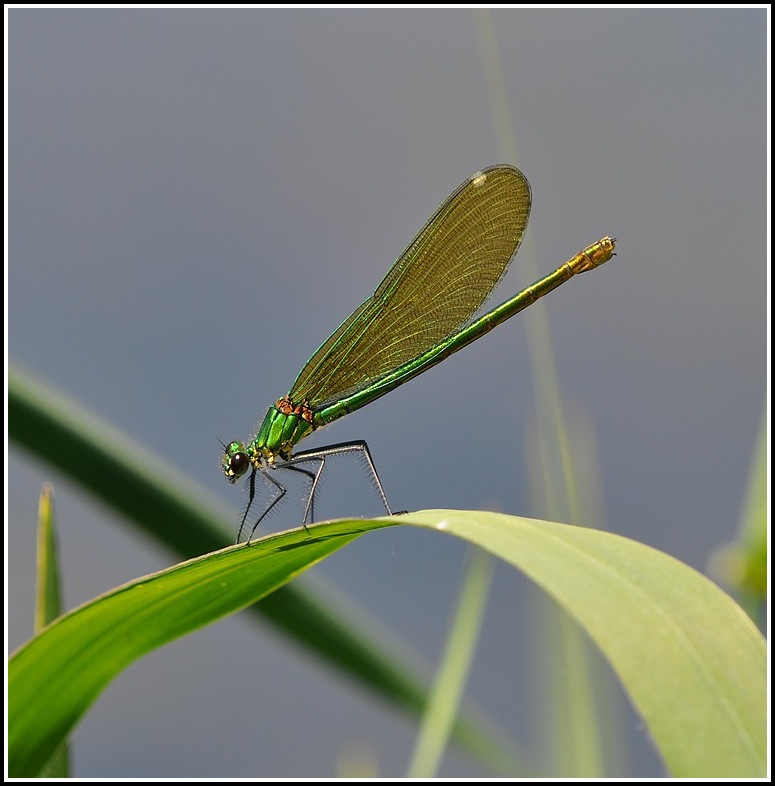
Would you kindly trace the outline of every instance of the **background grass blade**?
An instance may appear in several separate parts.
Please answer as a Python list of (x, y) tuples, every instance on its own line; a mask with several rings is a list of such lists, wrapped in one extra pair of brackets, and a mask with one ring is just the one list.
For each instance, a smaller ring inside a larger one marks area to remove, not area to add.
[[(62, 613), (62, 606), (59, 567), (59, 562), (53, 506), (53, 488), (48, 484), (44, 484), (40, 495), (38, 517), (36, 560), (36, 574), (34, 622), (34, 630), (36, 634)], [(41, 775), (48, 778), (66, 778), (71, 776), (69, 746), (65, 738), (54, 750), (41, 771)]]
[[(626, 767), (611, 766), (622, 750), (619, 733), (622, 723), (608, 723), (616, 713), (616, 705), (609, 700), (613, 692), (604, 688), (609, 673), (594, 669), (595, 660), (588, 652), (588, 642), (575, 626), (569, 625), (553, 608), (541, 617), (541, 631), (554, 639), (557, 645), (551, 651), (551, 657), (542, 657), (539, 678), (551, 683), (552, 690), (542, 692), (543, 708), (539, 715), (544, 727), (541, 737), (549, 741), (544, 773), (558, 776), (602, 778), (609, 772), (626, 772)], [(527, 447), (528, 462), (535, 466), (534, 456), (540, 453), (541, 461), (536, 480), (530, 484), (531, 507), (522, 511), (549, 520), (580, 523), (587, 522), (602, 529), (602, 517), (594, 514), (585, 504), (590, 486), (582, 483), (580, 475), (589, 464), (589, 453), (581, 463), (573, 459), (579, 453), (573, 411), (568, 409), (566, 393), (562, 388), (546, 301), (540, 300), (532, 305), (524, 321), (534, 397), (531, 407), (538, 424), (537, 439), (531, 439)], [(490, 110), (498, 144), (499, 159), (523, 168), (516, 125), (522, 117), (510, 100), (509, 78), (504, 67), (493, 15), (489, 8), (476, 8), (472, 13), (478, 49), (481, 58)], [(542, 266), (533, 224), (527, 228), (520, 256), (520, 266), (527, 281), (537, 277)], [(543, 500), (536, 502), (537, 490), (546, 490)], [(562, 697), (564, 705), (549, 699), (558, 695)], [(573, 702), (566, 701), (569, 694), (573, 696)]]
[(766, 405), (763, 409), (748, 477), (747, 486), (741, 509), (735, 541), (719, 547), (710, 557), (710, 572), (728, 586), (733, 588), (740, 603), (759, 626), (765, 628), (767, 621), (768, 585), (768, 550), (769, 532), (768, 481), (770, 474), (768, 459), (769, 424)]
[(62, 613), (58, 557), (53, 511), (53, 489), (48, 483), (42, 487), (39, 503), (36, 558), (36, 590), (34, 629), (36, 634)]
[(424, 715), (407, 776), (413, 778), (432, 777), (436, 776), (465, 692), (465, 687), (474, 657), (488, 597), (493, 567), (491, 557), (480, 549), (472, 549), (469, 554), (461, 591), (450, 632)]

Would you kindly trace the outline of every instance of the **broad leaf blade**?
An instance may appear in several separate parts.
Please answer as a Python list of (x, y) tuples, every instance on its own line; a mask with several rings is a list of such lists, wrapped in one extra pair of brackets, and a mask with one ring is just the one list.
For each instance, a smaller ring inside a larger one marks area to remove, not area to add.
[(763, 637), (742, 609), (716, 585), (696, 571), (664, 553), (609, 532), (489, 513), (445, 511), (427, 511), (407, 516), (407, 522), (447, 532), (481, 546), (516, 566), (545, 589), (582, 625), (610, 661), (650, 731), (672, 775), (679, 777), (763, 777), (766, 771), (767, 754), (766, 649)]
[[(747, 616), (726, 594), (699, 573), (661, 552), (607, 532), (490, 513), (430, 511), (402, 516), (400, 522), (443, 531), (474, 543), (515, 565), (544, 588), (585, 628), (612, 664), (646, 723), (672, 775), (685, 777), (762, 777), (766, 770), (766, 657), (764, 639)], [(235, 546), (132, 583), (56, 621), (12, 658), (9, 668), (9, 762), (11, 774), (31, 774), (113, 676), (132, 659), (170, 639), (245, 606), (367, 530), (397, 524), (397, 519), (329, 522), (311, 527), (311, 537), (302, 530), (272, 536), (248, 548)], [(35, 712), (30, 708), (39, 701), (52, 712)]]
[[(21, 648), (9, 662), (8, 729), (9, 773), (14, 777), (33, 777), (56, 747), (109, 682), (133, 661), (154, 648), (258, 601), (361, 533), (351, 521), (347, 527), (335, 524), (315, 527), (310, 537), (302, 530), (272, 536), (249, 546), (233, 546), (126, 584), (54, 621), (48, 628)], [(370, 528), (381, 525), (372, 521)]]

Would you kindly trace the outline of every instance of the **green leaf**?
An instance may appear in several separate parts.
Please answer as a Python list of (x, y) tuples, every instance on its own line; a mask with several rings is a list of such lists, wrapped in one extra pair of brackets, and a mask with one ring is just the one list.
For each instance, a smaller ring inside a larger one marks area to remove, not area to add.
[(489, 513), (446, 511), (427, 511), (409, 516), (406, 522), (447, 532), (474, 543), (516, 566), (557, 600), (587, 632), (609, 660), (646, 724), (671, 774), (677, 777), (764, 777), (767, 763), (767, 715), (766, 648), (764, 638), (741, 608), (705, 576), (662, 552), (609, 532)]
[[(9, 661), (8, 729), (9, 773), (14, 777), (34, 777), (54, 749), (112, 679), (138, 657), (159, 646), (229, 614), (251, 605), (360, 534), (362, 528), (352, 523), (316, 526), (308, 536), (303, 529), (264, 538), (248, 546), (234, 546), (184, 563), (124, 585), (58, 619), (19, 650)], [(369, 529), (394, 522), (370, 522)]]
[(433, 529), (460, 537), (506, 559), (547, 590), (586, 630), (608, 658), (647, 724), (671, 774), (683, 777), (762, 777), (766, 770), (766, 663), (764, 639), (747, 616), (726, 594), (699, 573), (663, 553), (611, 533), (490, 513), (430, 511), (390, 519), (329, 522), (265, 538), (248, 546), (231, 547), (126, 585), (60, 618), (13, 656), (9, 665), (8, 729), (9, 771), (14, 776), (32, 775), (111, 679), (132, 660), (163, 643), (246, 606), (364, 532), (400, 523)]

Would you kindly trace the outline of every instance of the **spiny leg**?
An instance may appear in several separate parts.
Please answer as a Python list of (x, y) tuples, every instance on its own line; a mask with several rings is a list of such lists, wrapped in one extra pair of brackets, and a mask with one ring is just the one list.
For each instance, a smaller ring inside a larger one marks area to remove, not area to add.
[(262, 521), (280, 500), (285, 496), (287, 489), (270, 475), (268, 471), (264, 469), (253, 469), (249, 482), (249, 499), (247, 507), (242, 519), (238, 533), (237, 542), (240, 542), (245, 522), (253, 501), (255, 494), (255, 479), (257, 472), (260, 472), (262, 479), (270, 483), (275, 487), (276, 495), (274, 498), (264, 510), (253, 526), (246, 540), (246, 545), (250, 543), (251, 538)]
[(285, 463), (275, 468), (279, 469), (301, 473), (308, 478), (310, 485), (310, 490), (302, 522), (304, 529), (308, 531), (307, 524), (308, 516), (310, 524), (314, 522), (314, 496), (317, 483), (321, 473), (324, 459), (320, 458), (302, 458), (299, 463), (304, 463), (305, 460), (312, 461), (317, 461), (321, 466), (314, 471), (312, 471), (295, 466), (295, 457), (293, 457)]
[(311, 510), (314, 510), (314, 495), (325, 465), (325, 460), (328, 456), (354, 453), (359, 454), (370, 471), (373, 482), (388, 515), (393, 515), (366, 441), (359, 440), (354, 442), (339, 443), (316, 449), (299, 452), (292, 456), (288, 463), (284, 466), (289, 469), (294, 465), (308, 461), (316, 461), (320, 463), (315, 472), (304, 520), (305, 522)]
[(257, 471), (255, 467), (252, 470), (248, 480), (247, 487), (249, 496), (248, 501), (239, 526), (236, 542), (239, 543), (241, 539), (242, 534), (248, 514), (250, 511), (255, 495), (255, 479)]
[[(306, 476), (310, 482), (310, 489), (303, 517), (303, 527), (307, 530), (307, 523), (314, 523), (314, 504), (315, 496), (325, 465), (326, 458), (333, 455), (358, 454), (369, 470), (373, 484), (377, 491), (383, 506), (388, 515), (394, 515), (390, 507), (367, 443), (362, 440), (339, 443), (296, 453), (287, 461), (270, 468), (253, 469), (248, 482), (249, 500), (239, 528), (237, 542), (239, 542), (255, 496), (255, 476), (260, 471), (262, 479), (272, 484), (275, 488), (276, 495), (265, 509), (253, 526), (245, 543), (249, 543), (259, 525), (275, 506), (287, 493), (287, 489), (269, 473), (273, 470), (285, 470), (297, 472)], [(311, 463), (317, 464), (313, 470), (304, 469), (298, 464)]]

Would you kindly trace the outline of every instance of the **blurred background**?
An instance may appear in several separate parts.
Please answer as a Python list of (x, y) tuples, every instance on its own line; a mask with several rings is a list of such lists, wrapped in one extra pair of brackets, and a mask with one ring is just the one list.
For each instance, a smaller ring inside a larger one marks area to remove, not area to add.
[[(319, 344), (367, 296), (439, 203), (470, 174), (501, 159), (473, 10), (16, 9), (8, 11), (9, 119), (8, 351), (11, 359), (146, 445), (234, 508), (233, 521), (224, 522), (224, 546), (233, 540), (245, 492), (222, 479), (219, 440), (246, 439)], [(570, 282), (545, 300), (565, 404), (594, 436), (602, 494), (599, 514), (584, 522), (648, 543), (705, 572), (711, 552), (734, 535), (767, 391), (768, 238), (767, 11), (763, 8), (678, 10), (504, 8), (491, 11), (522, 168), (533, 186), (532, 236), (542, 274), (606, 234), (618, 236), (618, 256), (603, 268)], [(417, 731), (413, 721), (374, 699), (244, 613), (174, 643), (133, 665), (101, 696), (72, 738), (78, 777), (327, 777), (363, 770), (391, 778), (404, 774)], [(402, 388), (306, 440), (303, 447), (366, 438), (394, 509), (479, 508), (549, 518), (530, 488), (536, 403), (525, 338), (530, 310)], [(41, 482), (54, 482), (67, 607), (178, 560), (11, 444), (8, 463), (7, 642), (11, 652), (31, 636), (36, 509)], [(363, 537), (303, 577), (300, 583), (346, 594), (433, 666), (441, 654), (466, 555), (465, 545), (445, 536), (401, 527)], [(536, 592), (513, 569), (499, 563), (468, 695), (525, 750), (540, 748), (533, 715), (545, 688), (534, 674), (544, 655), (530, 632)], [(380, 506), (358, 466), (343, 461), (330, 468), (321, 500), (320, 516), (380, 515)], [(626, 775), (649, 777), (664, 772), (641, 722), (620, 692), (614, 699), (624, 714)], [(492, 302), (499, 303), (532, 280), (519, 255)], [(478, 763), (451, 751), (440, 774), (447, 777), (484, 775)], [(298, 524), (301, 502), (290, 498), (264, 531)]]

